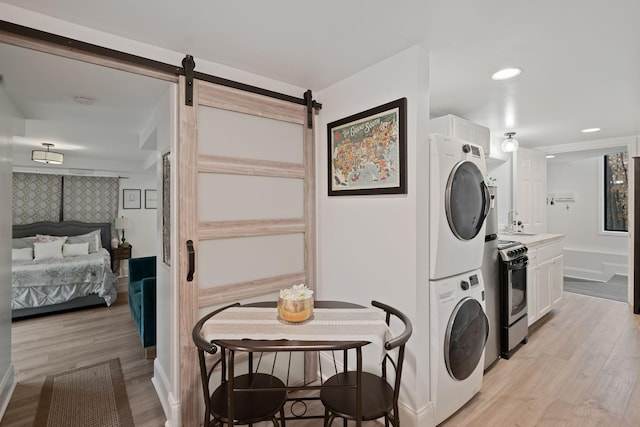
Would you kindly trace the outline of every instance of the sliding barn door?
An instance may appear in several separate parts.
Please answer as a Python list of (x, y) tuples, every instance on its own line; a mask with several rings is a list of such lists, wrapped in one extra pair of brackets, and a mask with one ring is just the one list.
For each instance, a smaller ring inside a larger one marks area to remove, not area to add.
[(193, 85), (193, 106), (185, 105), (185, 80), (181, 77), (180, 136), (177, 156), (179, 168), (179, 270), (180, 350), (182, 426), (199, 425), (201, 390), (196, 351), (191, 338), (192, 327), (201, 316), (215, 306), (271, 294), (280, 289), (302, 282), (315, 289), (315, 201), (313, 129), (307, 123), (306, 106), (196, 80)]

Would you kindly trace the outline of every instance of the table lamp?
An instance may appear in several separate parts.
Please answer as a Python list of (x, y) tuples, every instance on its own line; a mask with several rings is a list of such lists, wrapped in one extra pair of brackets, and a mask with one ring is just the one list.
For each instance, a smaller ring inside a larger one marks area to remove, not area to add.
[(116, 230), (122, 230), (122, 242), (121, 246), (123, 246), (124, 247), (126, 242), (125, 237), (125, 230), (130, 229), (132, 224), (130, 218), (122, 216), (123, 217), (116, 218), (115, 222), (115, 226)]

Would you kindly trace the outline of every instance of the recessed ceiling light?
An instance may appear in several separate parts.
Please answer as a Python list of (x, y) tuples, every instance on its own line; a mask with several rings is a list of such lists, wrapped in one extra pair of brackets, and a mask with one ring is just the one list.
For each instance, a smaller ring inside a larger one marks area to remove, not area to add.
[(546, 155), (547, 160), (548, 159), (554, 158), (557, 156), (553, 155)]
[(95, 102), (95, 98), (90, 97), (86, 96), (73, 96), (73, 101), (79, 104), (84, 105), (93, 105)]
[(518, 68), (505, 68), (498, 71), (490, 77), (494, 80), (504, 80), (512, 78), (517, 76), (521, 74), (522, 70)]
[(588, 133), (597, 132), (601, 130), (600, 128), (589, 128), (581, 130), (584, 133)]

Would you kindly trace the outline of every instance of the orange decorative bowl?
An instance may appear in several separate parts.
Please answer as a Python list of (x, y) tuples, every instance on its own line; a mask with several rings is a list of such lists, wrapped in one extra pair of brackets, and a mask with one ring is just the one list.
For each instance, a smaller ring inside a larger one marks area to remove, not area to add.
[(314, 301), (312, 297), (298, 300), (291, 300), (285, 299), (278, 297), (277, 307), (278, 313), (281, 319), (288, 322), (297, 323), (307, 320), (313, 314)]

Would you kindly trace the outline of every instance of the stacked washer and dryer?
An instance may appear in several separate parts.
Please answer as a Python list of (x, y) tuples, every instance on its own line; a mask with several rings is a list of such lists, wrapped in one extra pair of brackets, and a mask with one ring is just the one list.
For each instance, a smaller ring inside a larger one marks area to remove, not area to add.
[(459, 409), (481, 389), (484, 366), (484, 350), (489, 331), (489, 324), (485, 309), (485, 291), (481, 270), (485, 233), (485, 219), (489, 211), (490, 197), (485, 181), (486, 167), (483, 149), (478, 145), (433, 133), (429, 136), (430, 158), (430, 322), (431, 326), (430, 359), (431, 369), (430, 382), (435, 424), (439, 424)]

